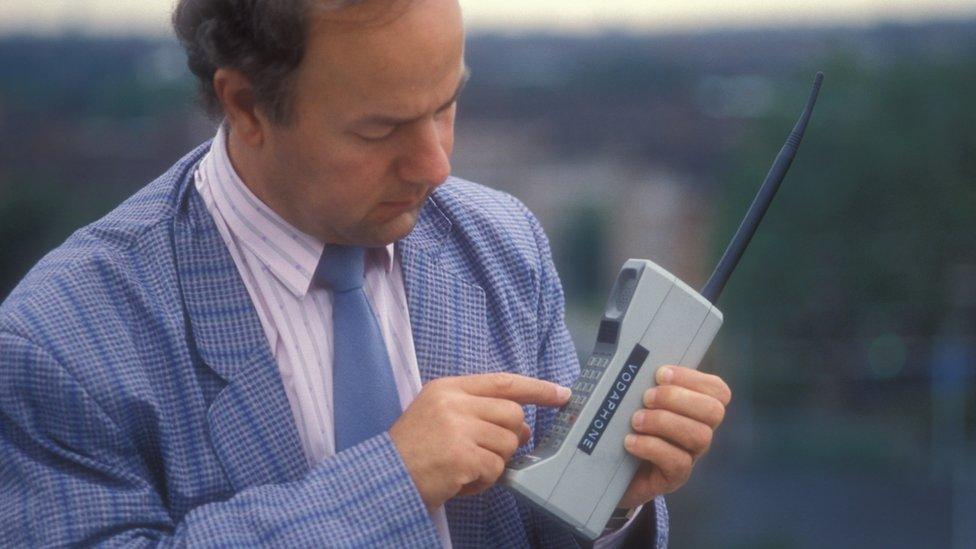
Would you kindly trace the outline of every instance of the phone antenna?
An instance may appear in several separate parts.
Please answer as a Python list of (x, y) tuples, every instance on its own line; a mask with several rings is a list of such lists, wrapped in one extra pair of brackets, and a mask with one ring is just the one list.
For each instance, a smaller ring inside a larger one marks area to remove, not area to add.
[(823, 72), (817, 72), (812, 90), (802, 113), (776, 158), (765, 178), (761, 187), (727, 248), (711, 276), (701, 291), (701, 295), (713, 304), (717, 301), (769, 207), (795, 157), (818, 96), (823, 79)]

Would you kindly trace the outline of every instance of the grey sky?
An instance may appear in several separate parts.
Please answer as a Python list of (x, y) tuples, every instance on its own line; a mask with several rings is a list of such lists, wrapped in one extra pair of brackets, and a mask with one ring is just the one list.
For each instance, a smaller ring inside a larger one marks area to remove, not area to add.
[[(587, 32), (609, 27), (660, 30), (689, 30), (722, 26), (757, 26), (777, 24), (869, 24), (874, 22), (976, 17), (976, 3), (972, 0), (809, 0), (673, 0), (669, 2), (646, 0), (461, 0), (469, 27), (475, 29), (509, 30), (540, 29)], [(23, 32), (56, 32), (71, 30), (117, 34), (168, 34), (168, 15), (174, 0), (0, 0), (0, 33)]]

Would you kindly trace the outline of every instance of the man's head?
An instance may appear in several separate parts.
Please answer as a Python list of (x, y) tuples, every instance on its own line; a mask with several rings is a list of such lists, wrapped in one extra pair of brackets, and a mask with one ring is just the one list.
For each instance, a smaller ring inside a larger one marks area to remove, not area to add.
[(181, 0), (174, 15), (174, 27), (188, 53), (190, 69), (200, 78), (202, 92), (211, 109), (225, 117), (230, 127), (229, 147), (235, 167), (255, 194), (293, 225), (327, 242), (378, 246), (402, 238), (413, 228), (425, 198), (449, 176), (457, 95), (466, 77), (463, 60), (463, 28), (457, 0)]

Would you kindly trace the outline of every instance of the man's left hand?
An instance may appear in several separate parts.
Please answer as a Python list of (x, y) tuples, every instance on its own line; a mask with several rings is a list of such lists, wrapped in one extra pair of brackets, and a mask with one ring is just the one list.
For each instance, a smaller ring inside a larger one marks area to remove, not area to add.
[(644, 408), (635, 413), (631, 421), (635, 433), (628, 435), (625, 442), (626, 449), (642, 461), (637, 473), (617, 506), (629, 509), (647, 502), (660, 495), (672, 492), (684, 484), (690, 476), (695, 463), (710, 447), (714, 432), (724, 419), (726, 409), (731, 399), (731, 390), (721, 378), (687, 368), (668, 365), (659, 368), (655, 375), (657, 386), (646, 391), (643, 396)]

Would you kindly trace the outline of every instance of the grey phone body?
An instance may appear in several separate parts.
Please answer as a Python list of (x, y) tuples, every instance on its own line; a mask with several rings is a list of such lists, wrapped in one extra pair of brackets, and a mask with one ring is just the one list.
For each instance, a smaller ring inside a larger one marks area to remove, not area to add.
[(624, 449), (624, 437), (632, 431), (631, 418), (642, 405), (642, 394), (654, 385), (654, 374), (660, 366), (671, 363), (696, 369), (722, 324), (722, 313), (704, 298), (676, 277), (649, 260), (630, 259), (622, 267), (607, 302), (594, 349), (573, 386), (573, 397), (560, 411), (554, 424), (534, 451), (510, 463), (502, 477), (502, 483), (541, 508), (574, 527), (584, 537), (594, 539), (599, 536), (638, 468), (639, 461)]

